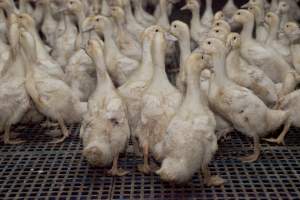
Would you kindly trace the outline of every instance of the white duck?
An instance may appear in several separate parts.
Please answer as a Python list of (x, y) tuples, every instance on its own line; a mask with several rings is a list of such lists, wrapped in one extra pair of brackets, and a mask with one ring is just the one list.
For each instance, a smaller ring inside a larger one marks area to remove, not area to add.
[(133, 5), (134, 9), (134, 15), (138, 23), (139, 23), (145, 27), (148, 27), (154, 24), (156, 21), (155, 17), (150, 14), (143, 9), (143, 1), (141, 0), (132, 0)]
[(203, 95), (200, 89), (199, 80), (200, 73), (207, 64), (204, 57), (198, 53), (193, 53), (186, 59), (185, 66), (187, 73), (187, 93), (180, 107), (171, 121), (168, 127), (164, 140), (155, 147), (157, 153), (161, 155), (162, 163), (161, 168), (156, 172), (162, 180), (170, 182), (183, 183), (189, 181), (196, 172), (200, 170), (203, 175), (205, 184), (209, 186), (218, 186), (223, 184), (224, 180), (217, 176), (211, 176), (209, 172), (208, 165), (218, 148), (217, 139), (215, 134), (216, 122), (213, 114), (209, 108)]
[(280, 28), (280, 21), (279, 16), (272, 12), (268, 12), (265, 17), (265, 21), (266, 23), (269, 27), (269, 34), (268, 36), (265, 44), (274, 48), (274, 50), (278, 53), (290, 64), (292, 64), (291, 53), (289, 48), (288, 45), (284, 45), (283, 42), (282, 44), (278, 37), (278, 33)]
[(136, 60), (140, 60), (141, 58), (141, 46), (140, 44), (135, 38), (127, 29), (125, 18), (125, 14), (122, 8), (118, 7), (111, 7), (111, 14), (113, 17), (117, 26), (117, 30), (116, 39), (117, 44), (123, 54), (131, 58)]
[(25, 82), (26, 89), (28, 93), (31, 97), (37, 108), (40, 112), (50, 119), (58, 121), (60, 127), (63, 135), (63, 137), (59, 139), (54, 141), (54, 143), (62, 142), (69, 136), (69, 132), (65, 124), (66, 123), (77, 123), (81, 121), (84, 113), (86, 112), (87, 107), (86, 103), (81, 103), (78, 97), (76, 97), (69, 86), (63, 81), (51, 75), (44, 70), (43, 64), (39, 62), (37, 55), (37, 50), (33, 36), (28, 32), (22, 30), (20, 37), (20, 41), (23, 51), (25, 55), (26, 77)]
[(18, 22), (22, 28), (29, 32), (33, 36), (37, 50), (37, 56), (39, 60), (42, 64), (41, 66), (44, 67), (44, 70), (51, 75), (63, 80), (65, 79), (65, 75), (60, 65), (51, 57), (46, 49), (45, 45), (41, 39), (38, 32), (36, 28), (35, 22), (33, 18), (29, 15), (24, 13), (18, 15)]
[(201, 18), (201, 22), (204, 26), (211, 27), (213, 20), (214, 16), (212, 8), (212, 1), (214, 0), (205, 0), (206, 3), (204, 4), (206, 5), (205, 10)]
[(84, 120), (80, 132), (80, 136), (83, 141), (83, 155), (91, 165), (98, 166), (106, 166), (112, 163), (112, 167), (108, 174), (115, 176), (122, 176), (129, 173), (119, 168), (118, 167), (118, 162), (119, 156), (125, 149), (130, 136), (130, 132), (128, 124), (127, 113), (127, 109), (125, 104), (114, 86), (106, 69), (102, 47), (96, 40), (90, 40), (86, 48), (87, 53), (93, 60), (96, 66), (97, 76), (97, 88), (89, 100), (88, 105), (88, 111), (84, 118)]
[(299, 25), (295, 22), (288, 22), (284, 27), (283, 31), (289, 40), (290, 44), (290, 50), (292, 58), (292, 62), (295, 69), (299, 74), (300, 72), (300, 56), (299, 58), (300, 52), (300, 30)]
[(179, 73), (176, 78), (176, 86), (180, 92), (184, 95), (185, 95), (186, 89), (186, 74), (184, 66), (185, 61), (191, 53), (190, 35), (189, 28), (185, 23), (178, 20), (175, 21), (171, 23), (170, 33), (176, 37), (178, 41), (180, 52), (180, 65)]
[[(91, 58), (87, 54), (84, 49), (79, 49), (73, 54), (69, 60), (68, 64), (65, 68), (66, 77), (66, 81), (71, 88), (73, 92), (77, 93), (77, 96), (79, 96), (80, 100), (86, 102), (94, 91), (96, 87), (95, 65)], [(98, 40), (99, 43), (103, 43), (102, 41), (94, 31), (86, 32), (82, 31), (80, 38), (82, 36), (81, 42), (81, 46), (85, 47), (89, 39)], [(84, 30), (88, 29), (87, 25), (89, 24), (93, 17), (88, 17), (83, 21), (81, 29)]]
[(248, 89), (240, 86), (231, 81), (226, 75), (225, 64), (227, 50), (224, 43), (220, 40), (212, 38), (209, 38), (204, 41), (203, 47), (204, 51), (212, 56), (214, 69), (215, 73), (211, 80), (209, 94), (209, 101), (213, 109), (232, 123), (235, 129), (248, 136), (253, 138), (254, 142), (254, 154), (241, 158), (242, 161), (249, 162), (255, 161), (259, 158), (260, 152), (260, 137), (265, 137), (269, 132), (277, 129), (287, 120), (288, 116), (287, 112), (283, 111), (271, 110), (255, 95)]
[(1, 132), (4, 132), (4, 144), (19, 144), (25, 141), (17, 139), (11, 139), (11, 126), (16, 124), (20, 122), (22, 118), (30, 107), (30, 98), (27, 93), (25, 87), (24, 81), (25, 75), (22, 56), (21, 51), (19, 48), (19, 28), (17, 22), (16, 16), (12, 14), (8, 22), (10, 47), (10, 53), (9, 58), (5, 64), (1, 72), (0, 81), (0, 109), (1, 113), (0, 118), (0, 128)]
[(69, 59), (72, 55), (75, 52), (76, 48), (75, 44), (77, 39), (78, 31), (76, 26), (72, 20), (72, 16), (71, 11), (74, 7), (74, 1), (76, 0), (68, 0), (64, 3), (64, 7), (60, 10), (62, 13), (61, 21), (59, 22), (58, 27), (55, 34), (55, 45), (53, 46), (52, 57), (63, 67), (66, 65)]
[(265, 15), (264, 10), (259, 7), (259, 6), (254, 4), (249, 6), (248, 9), (254, 16), (255, 20), (255, 34), (256, 38), (255, 39), (259, 42), (260, 42), (264, 43), (266, 40), (268, 36), (268, 31), (264, 23), (264, 19)]
[(166, 49), (167, 45), (164, 32), (158, 30), (155, 34), (153, 42), (152, 51), (153, 60), (154, 68), (154, 74), (150, 84), (146, 91), (144, 91), (142, 99), (141, 122), (141, 127), (138, 136), (140, 146), (143, 150), (144, 161), (143, 165), (138, 166), (139, 171), (147, 174), (151, 171), (148, 161), (149, 157), (149, 153), (152, 153), (156, 144), (162, 141), (165, 134), (170, 121), (175, 114), (177, 110), (181, 103), (182, 97), (180, 93), (169, 81), (167, 75), (165, 71), (165, 57)]
[(55, 42), (55, 33), (58, 25), (57, 21), (53, 18), (51, 6), (51, 0), (40, 0), (36, 3), (43, 7), (43, 18), (41, 27), (41, 31), (45, 37), (46, 43), (52, 47), (54, 46)]
[(126, 23), (127, 29), (132, 35), (134, 35), (136, 40), (139, 40), (141, 35), (143, 32), (145, 28), (140, 24), (137, 21), (132, 12), (131, 3), (130, 5), (130, 0), (122, 0), (122, 5), (125, 12)]
[(206, 37), (209, 30), (209, 28), (200, 23), (200, 6), (198, 1), (196, 0), (188, 0), (186, 5), (180, 9), (183, 10), (190, 10), (192, 13), (192, 17), (190, 22), (190, 26), (191, 38), (200, 45), (201, 45), (202, 42)]
[(277, 94), (276, 87), (272, 80), (267, 76), (265, 74), (262, 70), (257, 67), (253, 65), (250, 65), (241, 57), (240, 52), (241, 39), (239, 33), (230, 33), (227, 38), (226, 45), (229, 51), (229, 52), (226, 58), (226, 71), (228, 78), (235, 82), (237, 84), (247, 88), (251, 90), (262, 100), (263, 100), (266, 105), (274, 105), (277, 101)]
[(241, 41), (242, 39), (241, 48), (241, 54), (243, 58), (251, 64), (256, 66), (263, 70), (271, 79), (274, 83), (282, 83), (283, 85), (281, 90), (279, 93), (279, 99), (294, 90), (297, 84), (299, 78), (297, 77), (298, 75), (285, 60), (281, 55), (276, 52), (273, 48), (262, 44), (258, 42), (252, 38), (252, 33), (254, 25), (254, 17), (252, 13), (246, 10), (239, 10), (234, 16), (234, 20), (239, 23), (243, 25), (243, 29), (241, 33)]
[(158, 30), (162, 31), (160, 26), (151, 26), (144, 31), (143, 36), (143, 40), (142, 59), (139, 67), (129, 78), (122, 86), (118, 88), (119, 93), (123, 98), (126, 103), (128, 108), (130, 129), (131, 129), (131, 135), (133, 136), (135, 148), (135, 151), (138, 152), (138, 144), (136, 139), (138, 138), (138, 132), (137, 128), (141, 122), (141, 109), (142, 97), (144, 92), (149, 86), (153, 76), (153, 65), (151, 49), (154, 35), (157, 29)]
[(280, 18), (280, 28), (281, 30), (284, 26), (289, 20), (289, 16), (290, 8), (289, 3), (288, 5), (286, 1), (281, 1), (278, 6), (276, 10), (272, 12), (275, 12)]
[(130, 75), (138, 68), (139, 64), (139, 62), (133, 59), (131, 59), (121, 53), (113, 37), (112, 32), (113, 34), (113, 29), (111, 21), (106, 17), (99, 15), (93, 17), (90, 21), (88, 26), (92, 27), (98, 33), (103, 33), (104, 37), (104, 55), (108, 70), (113, 81), (117, 86), (117, 87), (120, 86), (125, 83)]

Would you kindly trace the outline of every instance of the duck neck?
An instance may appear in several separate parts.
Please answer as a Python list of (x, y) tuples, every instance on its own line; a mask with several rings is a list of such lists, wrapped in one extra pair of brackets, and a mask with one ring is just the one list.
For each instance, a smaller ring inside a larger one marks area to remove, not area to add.
[(226, 73), (227, 71), (227, 70), (230, 66), (230, 69), (234, 70), (236, 72), (241, 71), (239, 70), (240, 64), (240, 49), (238, 48), (233, 48), (229, 53), (227, 57), (226, 56), (226, 61), (229, 61), (228, 63), (226, 62)]
[(85, 14), (83, 9), (79, 9), (81, 10), (75, 13), (77, 19), (77, 23), (79, 28), (79, 32), (82, 33), (82, 25), (85, 18)]
[(149, 70), (149, 66), (153, 66), (152, 56), (151, 52), (152, 40), (150, 40), (146, 38), (145, 38), (142, 45), (142, 62), (140, 70), (144, 71), (148, 71)]
[(125, 13), (126, 16), (125, 16), (127, 23), (134, 22), (136, 22), (135, 18), (132, 12), (132, 10), (130, 4), (128, 5), (126, 5), (124, 9)]
[(15, 14), (19, 13), (19, 11), (16, 7), (13, 1), (11, 0), (11, 3), (7, 6), (3, 8), (4, 12), (5, 12), (6, 16), (10, 16), (11, 14)]
[(108, 12), (110, 12), (110, 8), (107, 2), (107, 0), (102, 0), (101, 11), (101, 15), (106, 16), (107, 16), (111, 13)]
[(250, 19), (246, 22), (243, 24), (243, 28), (241, 32), (241, 40), (244, 41), (252, 40), (253, 38), (252, 39), (252, 34), (254, 26), (254, 19), (252, 18)]
[(279, 20), (275, 20), (273, 24), (270, 24), (270, 28), (268, 40), (270, 41), (278, 39), (277, 38), (277, 32), (278, 34), (280, 23), (279, 25)]
[(271, 3), (270, 11), (271, 10), (272, 11), (276, 11), (276, 10), (278, 6), (278, 0), (272, 0)]
[(256, 12), (255, 20), (256, 26), (261, 26), (261, 25), (264, 21), (265, 14), (263, 9), (258, 9), (260, 10)]
[(201, 97), (201, 90), (199, 82), (200, 82), (199, 79), (200, 75), (200, 71), (197, 70), (197, 71), (192, 70), (191, 67), (187, 66), (187, 88), (186, 95), (184, 103), (188, 104), (189, 105), (191, 100), (195, 100), (199, 101), (199, 97), (200, 98), (200, 102), (202, 102)]
[(94, 62), (96, 67), (97, 79), (97, 86), (98, 88), (103, 86), (104, 85), (108, 85), (112, 86), (113, 84), (111, 80), (109, 75), (105, 66), (105, 63), (103, 59), (103, 56), (99, 56), (99, 54), (96, 55), (98, 56), (93, 56), (92, 58)]
[(229, 85), (227, 84), (231, 83), (231, 82), (226, 75), (225, 64), (226, 54), (223, 50), (222, 52), (216, 53), (212, 55), (214, 69), (216, 76), (216, 80), (219, 85), (222, 86)]
[[(155, 46), (154, 51), (155, 49), (153, 57), (154, 71), (153, 82), (160, 81), (168, 80), (168, 78), (165, 69), (165, 52), (162, 48), (158, 47), (156, 47)], [(158, 45), (156, 46), (161, 46), (159, 45)]]
[(167, 0), (160, 0), (159, 4), (160, 6), (160, 12), (159, 21), (159, 25), (161, 25), (165, 27), (169, 26), (168, 10), (167, 3), (168, 5)]
[(282, 22), (280, 22), (283, 26), (289, 21), (289, 17), (287, 13), (286, 12), (282, 14), (281, 17), (280, 21)]
[(115, 41), (114, 40), (112, 35), (113, 35), (112, 27), (106, 27), (104, 31), (103, 30), (105, 49), (105, 53), (106, 55), (110, 55), (119, 54), (120, 52), (118, 46), (117, 46)]
[(205, 12), (213, 12), (212, 9), (212, 0), (206, 0), (206, 8)]
[(191, 24), (193, 26), (200, 26), (200, 13), (199, 8), (195, 7), (197, 8), (193, 8), (191, 11), (192, 13)]
[(190, 40), (189, 34), (188, 36), (185, 36), (179, 39), (180, 55), (180, 71), (183, 70), (183, 66), (186, 59), (191, 53), (191, 49)]
[(36, 44), (36, 48), (40, 50), (38, 51), (43, 51), (39, 53), (43, 54), (47, 54), (47, 51), (45, 50), (45, 46), (41, 38), (40, 37), (38, 32), (36, 28), (34, 27), (32, 27), (27, 30), (31, 33), (34, 39)]
[(28, 11), (32, 10), (32, 8), (29, 8), (32, 6), (26, 1), (28, 0), (20, 0), (19, 3), (19, 9), (21, 12), (28, 13)]

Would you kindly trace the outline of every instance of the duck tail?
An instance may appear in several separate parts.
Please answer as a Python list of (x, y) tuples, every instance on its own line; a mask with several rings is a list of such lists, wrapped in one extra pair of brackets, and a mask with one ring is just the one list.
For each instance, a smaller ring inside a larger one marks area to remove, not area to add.
[(112, 153), (110, 148), (109, 145), (103, 142), (93, 142), (83, 149), (83, 156), (87, 159), (88, 163), (94, 166), (100, 166), (100, 167), (109, 165), (112, 161)]

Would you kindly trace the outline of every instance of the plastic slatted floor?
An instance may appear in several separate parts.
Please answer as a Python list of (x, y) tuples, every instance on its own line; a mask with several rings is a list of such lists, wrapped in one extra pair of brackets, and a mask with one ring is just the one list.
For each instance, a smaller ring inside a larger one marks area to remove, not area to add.
[(43, 134), (48, 130), (35, 126), (20, 129), (27, 140), (26, 144), (16, 146), (0, 145), (0, 199), (108, 199), (232, 199), (300, 199), (300, 130), (292, 129), (286, 140), (287, 146), (274, 146), (264, 143), (262, 157), (257, 163), (245, 164), (237, 160), (237, 157), (250, 152), (250, 140), (238, 134), (233, 134), (231, 139), (221, 144), (218, 152), (210, 168), (213, 174), (218, 174), (227, 181), (223, 188), (205, 187), (196, 174), (193, 179), (188, 185), (178, 186), (162, 183), (157, 175), (144, 176), (136, 171), (136, 164), (142, 161), (129, 153), (121, 158), (121, 166), (131, 171), (131, 174), (124, 177), (111, 177), (104, 175), (107, 169), (91, 168), (81, 155), (82, 146), (78, 137), (79, 131), (79, 126), (74, 125), (70, 127), (72, 131), (71, 137), (64, 143), (59, 145), (48, 144), (51, 138)]

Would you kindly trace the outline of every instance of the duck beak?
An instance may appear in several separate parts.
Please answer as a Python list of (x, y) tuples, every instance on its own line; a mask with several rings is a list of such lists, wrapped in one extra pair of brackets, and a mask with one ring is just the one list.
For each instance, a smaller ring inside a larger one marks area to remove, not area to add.
[(169, 32), (165, 32), (164, 35), (165, 35), (165, 39), (168, 41), (174, 42), (178, 40), (176, 37)]
[(61, 13), (66, 11), (68, 9), (65, 7), (62, 8), (57, 10), (56, 13), (56, 14)]
[(188, 5), (186, 5), (180, 8), (181, 11), (190, 9), (188, 7)]
[(93, 17), (87, 17), (83, 22), (82, 27), (82, 31), (83, 33), (92, 31), (93, 29), (94, 31), (94, 26), (92, 22), (93, 22)]
[(249, 7), (249, 2), (241, 6), (241, 8), (245, 9)]

